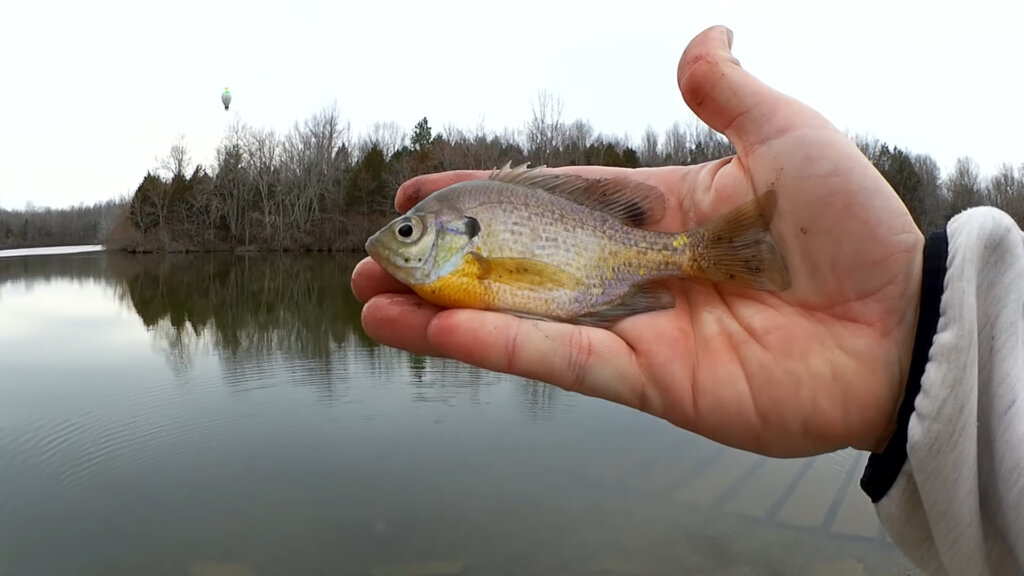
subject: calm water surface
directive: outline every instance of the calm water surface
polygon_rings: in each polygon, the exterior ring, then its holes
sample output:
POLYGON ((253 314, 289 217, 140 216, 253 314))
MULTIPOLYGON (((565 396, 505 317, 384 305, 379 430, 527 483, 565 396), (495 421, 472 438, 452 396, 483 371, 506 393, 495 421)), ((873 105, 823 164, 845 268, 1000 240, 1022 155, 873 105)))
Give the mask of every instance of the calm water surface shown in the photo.
POLYGON ((360 330, 360 306, 347 287, 354 256, 137 256, 91 252, 59 255, 28 252, 0 259, 0 575, 512 575, 908 574, 910 568, 881 532, 868 501, 857 486, 865 456, 852 450, 803 460, 773 460, 725 448, 641 413, 532 382, 377 346, 360 330))

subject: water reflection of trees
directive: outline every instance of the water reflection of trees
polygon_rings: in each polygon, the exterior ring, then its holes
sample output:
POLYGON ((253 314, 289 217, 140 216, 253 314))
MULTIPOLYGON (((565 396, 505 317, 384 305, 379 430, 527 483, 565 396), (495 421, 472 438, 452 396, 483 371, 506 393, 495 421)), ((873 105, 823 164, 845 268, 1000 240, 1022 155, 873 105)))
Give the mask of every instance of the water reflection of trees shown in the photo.
POLYGON ((35 283, 50 282, 54 280, 71 281, 77 284, 92 283, 106 283, 110 281, 107 276, 104 253, 87 252, 75 254, 56 254, 13 256, 0 258, 0 287, 8 283, 21 282, 31 289, 35 283))
POLYGON ((409 355, 410 386, 413 399, 418 402, 440 403, 450 405, 467 402, 472 405, 479 405, 481 401, 481 390, 500 383, 500 378, 494 374, 462 363, 455 360, 414 355, 409 355))
POLYGON ((517 387, 521 403, 523 407, 532 420, 547 420, 553 418, 558 408, 563 406, 568 402, 570 397, 559 388, 541 382, 531 381, 526 381, 517 387))
POLYGON ((481 391, 487 387, 504 383, 511 384, 523 412, 532 420, 548 420, 553 418, 560 408, 572 405, 574 396, 545 383, 502 374, 498 374, 471 367, 454 360, 410 355, 409 364, 414 401, 452 404, 458 402, 481 403, 481 391))
POLYGON ((354 377, 407 385, 414 402, 450 404, 481 404, 483 392, 494 385, 511 384, 522 410, 534 419, 547 419, 573 397, 547 385, 484 371, 453 360, 423 357, 378 345, 361 330, 361 306, 350 290, 350 274, 360 256, 331 254, 193 254, 141 255, 111 252, 0 258, 0 287, 9 282, 93 282, 111 285, 118 302, 135 313, 150 332, 154 344, 179 376, 191 371, 197 358, 216 357, 223 383, 230 388, 244 390, 283 378, 314 390, 321 399, 337 399, 341 394, 338 388, 354 377))
POLYGON ((191 254, 141 255, 113 253, 107 257, 107 269, 116 282, 117 299, 138 315, 176 372, 187 373, 197 357, 216 356, 225 386, 235 389, 247 389, 283 379, 313 389, 324 399, 345 395, 336 388, 358 378, 409 386, 413 401, 456 404, 479 403, 482 388, 501 382, 493 374, 450 360, 421 357, 378 345, 363 332, 360 320, 361 306, 350 290, 350 273, 359 259, 356 255, 312 254, 191 254))
MULTIPOLYGON (((210 254, 133 255, 112 253, 107 257, 109 273, 117 280, 118 299, 135 312, 176 364, 187 365, 198 351, 214 351, 228 367, 236 364, 244 368, 254 359, 283 355, 293 360, 328 360, 337 354, 339 347, 354 346, 365 349, 377 346, 363 331, 359 320, 361 305, 352 294, 349 285, 349 276, 358 259, 351 255, 303 254, 272 254, 244 255, 210 254)), ((326 365, 322 362, 317 362, 318 370, 326 365)))

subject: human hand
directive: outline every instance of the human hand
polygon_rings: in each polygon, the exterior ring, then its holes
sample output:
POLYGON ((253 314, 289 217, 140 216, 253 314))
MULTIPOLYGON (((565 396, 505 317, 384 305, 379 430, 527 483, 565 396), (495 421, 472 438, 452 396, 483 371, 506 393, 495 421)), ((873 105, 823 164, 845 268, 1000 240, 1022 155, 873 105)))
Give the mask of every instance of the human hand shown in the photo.
MULTIPOLYGON (((909 365, 917 317, 924 239, 901 200, 874 167, 845 135, 807 106, 771 89, 743 70, 731 54, 731 32, 717 26, 700 33, 683 52, 677 74, 682 97, 699 118, 733 142, 736 156, 699 165, 635 169, 580 167, 554 169, 596 177, 624 175, 658 186, 666 195, 668 216, 651 229, 679 231, 703 224, 770 188, 777 191, 778 202, 771 229, 789 269, 793 287, 777 294, 683 280, 671 281, 676 308, 624 318, 609 330, 525 319, 501 313, 467 309, 443 310, 420 299, 371 260, 365 258, 353 272, 352 290, 364 304, 362 319, 366 332, 378 342, 417 353, 453 358, 491 370, 521 375, 642 410, 724 444, 772 456, 802 456, 848 447, 880 452, 891 434, 909 365)), ((395 204, 402 213, 431 193, 458 181, 487 177, 489 171, 458 171, 414 177, 399 188, 395 204)))

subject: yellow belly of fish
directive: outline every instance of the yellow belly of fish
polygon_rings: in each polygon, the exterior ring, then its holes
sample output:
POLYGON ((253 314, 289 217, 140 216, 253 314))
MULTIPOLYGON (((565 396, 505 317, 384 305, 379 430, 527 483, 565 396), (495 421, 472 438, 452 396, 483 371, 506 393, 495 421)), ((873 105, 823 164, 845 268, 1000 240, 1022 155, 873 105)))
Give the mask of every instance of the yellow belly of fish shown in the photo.
POLYGON ((482 273, 482 267, 478 261, 467 256, 458 267, 450 273, 430 283, 411 286, 413 290, 423 299, 434 304, 449 308, 489 308, 495 305, 493 291, 489 289, 481 279, 482 273))
POLYGON ((430 283, 413 286, 414 291, 424 299, 439 306, 486 309, 514 308, 537 312, 546 310, 544 295, 563 290, 570 291, 579 289, 579 281, 570 273, 550 263, 522 258, 490 258, 474 253, 465 256, 458 267, 449 274, 430 283))
POLYGON ((493 296, 480 280, 450 275, 427 284, 413 286, 413 290, 423 299, 436 305, 448 308, 489 308, 494 305, 493 296))

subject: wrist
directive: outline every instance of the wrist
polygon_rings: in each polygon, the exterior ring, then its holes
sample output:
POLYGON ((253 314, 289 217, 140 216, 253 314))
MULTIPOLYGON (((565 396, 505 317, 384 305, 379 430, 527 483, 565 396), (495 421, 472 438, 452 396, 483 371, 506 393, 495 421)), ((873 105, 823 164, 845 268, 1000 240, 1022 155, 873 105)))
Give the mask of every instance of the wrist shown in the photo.
POLYGON ((909 364, 906 370, 906 376, 901 380, 902 391, 896 404, 896 410, 885 433, 881 437, 869 458, 861 484, 862 488, 874 502, 880 500, 895 481, 905 463, 907 455, 907 430, 917 396, 920 390, 921 381, 938 324, 946 270, 947 238, 945 229, 940 229, 927 236, 923 251, 919 298, 909 364))

